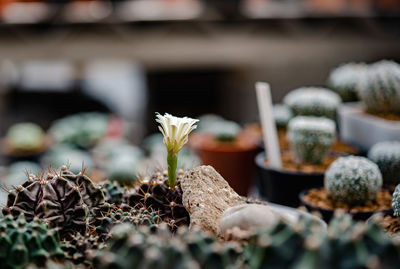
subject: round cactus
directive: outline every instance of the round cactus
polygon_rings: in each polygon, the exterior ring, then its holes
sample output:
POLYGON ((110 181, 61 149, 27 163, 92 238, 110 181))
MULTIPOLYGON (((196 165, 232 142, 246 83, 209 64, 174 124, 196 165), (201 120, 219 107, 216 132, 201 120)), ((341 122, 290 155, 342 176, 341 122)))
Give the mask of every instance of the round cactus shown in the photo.
POLYGON ((341 102, 340 96, 336 93, 332 91, 325 88, 311 87, 303 87, 294 90, 290 92, 284 97, 283 101, 286 105, 290 107, 295 115, 320 116, 329 118, 334 119, 336 118, 336 111, 341 102))
POLYGON ((40 150, 44 146, 44 142, 45 134, 42 128, 36 124, 27 122, 25 123, 19 123, 12 126, 9 129, 6 136, 6 140, 11 151, 18 151, 31 152, 40 150))
POLYGON ((221 120, 219 121, 211 122, 205 127, 203 127, 202 132, 204 132, 212 135, 219 141, 223 142, 227 142, 234 141, 241 130, 241 126, 235 122, 226 120, 221 120))
POLYGON ((291 110, 288 106, 281 104, 277 104, 273 106, 273 114, 275 122, 278 128, 286 128, 289 121, 293 118, 293 114, 291 110))
POLYGON ((393 191, 392 205, 394 213, 394 215, 400 218, 400 184, 398 185, 397 185, 394 192, 393 191))
POLYGON ((367 67, 367 65, 363 63, 348 63, 340 66, 336 68, 330 73, 327 84, 333 90, 338 93, 344 102, 358 101, 358 91, 361 82, 364 78, 367 67))
POLYGON ((329 119, 314 117, 298 116, 291 120, 288 125, 288 139, 295 156, 295 160, 299 163, 311 163, 316 164, 321 163, 335 139, 335 122, 329 119))
POLYGON ((392 61, 383 60, 369 66, 364 82, 359 92, 360 97, 366 106, 368 111, 382 113, 389 113, 400 114, 400 65, 392 61))
POLYGON ((341 157, 332 163, 325 173, 324 185, 331 198, 337 201, 349 204, 362 204, 375 198, 382 185, 382 176, 377 165, 371 161, 363 157, 349 156, 347 157, 341 157))
POLYGON ((368 158, 377 164, 382 174, 384 183, 389 184, 396 184, 400 183, 400 141, 386 141, 384 142, 380 142, 376 144, 369 150, 368 154, 368 158))

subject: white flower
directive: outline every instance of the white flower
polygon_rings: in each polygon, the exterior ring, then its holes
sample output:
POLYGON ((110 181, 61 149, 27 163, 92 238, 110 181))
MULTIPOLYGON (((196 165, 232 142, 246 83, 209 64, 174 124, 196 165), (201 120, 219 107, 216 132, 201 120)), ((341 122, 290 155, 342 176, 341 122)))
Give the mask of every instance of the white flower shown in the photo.
POLYGON ((160 124, 159 129, 164 137, 163 141, 169 153, 170 152, 176 154, 180 151, 183 145, 187 143, 189 133, 195 129, 198 125, 193 125, 200 120, 185 117, 181 118, 173 116, 167 113, 165 113, 163 117, 160 113, 156 113, 156 121, 160 124))

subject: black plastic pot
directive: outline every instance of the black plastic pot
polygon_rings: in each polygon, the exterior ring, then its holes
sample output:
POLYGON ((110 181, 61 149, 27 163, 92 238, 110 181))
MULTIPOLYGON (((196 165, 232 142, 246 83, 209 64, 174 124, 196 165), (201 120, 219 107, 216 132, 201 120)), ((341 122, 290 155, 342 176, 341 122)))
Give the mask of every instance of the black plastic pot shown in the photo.
POLYGON ((271 202, 292 207, 296 207, 300 205, 299 196, 300 192, 306 189, 321 187, 323 186, 324 173, 310 173, 296 172, 268 167, 265 163, 265 153, 261 152, 256 156, 255 161, 257 166, 258 174, 257 183, 260 194, 266 199, 271 202))
MULTIPOLYGON (((329 210, 318 207, 310 204, 304 201, 304 197, 311 188, 309 189, 303 190, 299 195, 299 200, 300 200, 302 205, 303 205, 310 211, 317 211, 321 214, 324 221, 328 222, 332 219, 334 212, 334 210, 329 210)), ((356 220, 360 220, 364 221, 370 218, 373 214, 377 213, 388 214, 392 214, 394 210, 391 209, 387 210, 368 211, 360 212, 346 212, 351 215, 352 215, 352 218, 356 220)))

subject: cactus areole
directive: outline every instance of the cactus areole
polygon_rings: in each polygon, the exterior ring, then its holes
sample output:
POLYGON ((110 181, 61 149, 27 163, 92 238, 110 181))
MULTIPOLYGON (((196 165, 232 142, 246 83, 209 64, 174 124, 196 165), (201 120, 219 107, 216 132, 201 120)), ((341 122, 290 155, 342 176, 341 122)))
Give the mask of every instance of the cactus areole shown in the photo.
POLYGON ((156 113, 156 122, 160 123, 159 129, 163 135, 163 141, 167 149, 168 177, 169 184, 171 189, 174 189, 176 184, 176 171, 177 167, 178 153, 187 142, 189 133, 194 130, 198 126, 194 124, 200 120, 185 117, 179 118, 166 113, 165 113, 163 117, 160 113, 156 113))

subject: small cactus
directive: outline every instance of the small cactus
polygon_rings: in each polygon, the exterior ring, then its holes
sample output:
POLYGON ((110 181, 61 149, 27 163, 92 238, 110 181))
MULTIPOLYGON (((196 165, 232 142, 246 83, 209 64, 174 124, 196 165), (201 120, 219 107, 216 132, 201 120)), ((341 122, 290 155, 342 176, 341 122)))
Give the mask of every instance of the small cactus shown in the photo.
POLYGON ((332 163, 325 173, 324 185, 331 198, 337 201, 353 205, 354 204, 362 204, 375 198, 382 185, 382 176, 377 165, 365 157, 349 156, 347 157, 341 157, 332 163))
POLYGON ((336 93, 330 90, 325 88, 311 87, 301 87, 290 92, 285 96, 283 100, 284 104, 290 107, 295 115, 315 116, 320 117, 326 117, 332 119, 336 119, 336 111, 341 102, 340 96, 336 93))
POLYGON ((367 65, 363 63, 348 63, 340 66, 334 69, 330 74, 327 83, 329 87, 340 95, 341 99, 345 102, 358 101, 358 92, 361 83, 364 78, 367 69, 367 65))
POLYGON ((392 61, 383 60, 373 64, 368 67, 367 75, 359 92, 360 97, 366 106, 368 111, 380 113, 387 113, 400 114, 400 65, 392 61))
POLYGON ((383 182, 387 184, 396 184, 396 185, 400 183, 400 141, 383 141, 385 142, 380 142, 376 144, 369 150, 368 154, 368 158, 377 164, 382 174, 383 178, 383 182))
POLYGON ((397 185, 394 192, 393 191, 392 205, 394 213, 394 215, 400 218, 400 184, 398 185, 397 185))
POLYGON ((45 134, 42 128, 38 125, 33 123, 26 122, 24 123, 19 123, 14 125, 10 127, 6 135, 6 140, 9 147, 12 152, 33 152, 40 151, 44 147, 45 139, 45 134))
POLYGON ((278 128, 286 128, 288 124, 289 121, 293 118, 293 114, 290 108, 287 106, 283 104, 277 104, 273 106, 273 114, 275 122, 278 128))
POLYGON ((328 151, 335 139, 335 124, 331 119, 312 117, 298 116, 291 120, 288 125, 288 134, 287 134, 290 145, 295 157, 296 162, 301 163, 308 163, 317 164, 322 162, 328 151))
POLYGON ((0 268, 16 269, 23 268, 29 263, 34 263, 41 265, 45 263, 47 259, 57 259, 64 258, 65 254, 61 248, 61 244, 59 238, 58 233, 56 229, 49 229, 46 224, 42 222, 37 218, 33 219, 32 222, 28 222, 23 214, 20 214, 16 220, 10 215, 0 217, 0 244, 1 248, 0 257, 0 268))

